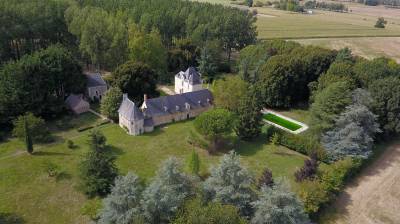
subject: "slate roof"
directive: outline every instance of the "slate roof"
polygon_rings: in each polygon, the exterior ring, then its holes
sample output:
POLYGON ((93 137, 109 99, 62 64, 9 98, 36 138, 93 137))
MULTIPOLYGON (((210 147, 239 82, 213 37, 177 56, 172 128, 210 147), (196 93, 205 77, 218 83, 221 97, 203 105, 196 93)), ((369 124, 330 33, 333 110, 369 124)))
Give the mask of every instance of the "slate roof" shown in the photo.
POLYGON ((66 100, 65 101, 65 102, 69 108, 73 109, 80 105, 82 102, 88 104, 88 102, 87 102, 83 99, 83 95, 81 94, 70 94, 72 95, 68 96, 66 100))
POLYGON ((175 75, 181 79, 188 80, 190 84, 194 85, 199 84, 201 84, 201 76, 194 67, 190 67, 184 72, 182 71, 175 75))
POLYGON ((93 74, 88 74, 86 75, 87 79, 87 87, 95 87, 100 86, 104 86, 108 85, 106 83, 101 76, 101 74, 99 73, 91 73, 93 74))
POLYGON ((135 104, 135 103, 130 100, 129 100, 127 96, 125 97, 124 95, 124 98, 122 102, 118 111, 119 113, 120 114, 128 120, 131 121, 135 121, 144 119, 144 118, 143 114, 135 104))
POLYGON ((174 95, 165 96, 156 98, 148 99, 144 103, 141 107, 145 107, 144 113, 145 117, 149 117, 160 116, 180 112, 187 110, 186 108, 189 107, 192 109, 200 107, 204 107, 210 105, 213 99, 211 92, 207 88, 202 90, 174 95))
POLYGON ((144 127, 153 127, 154 125, 153 119, 151 118, 146 118, 144 121, 144 127))

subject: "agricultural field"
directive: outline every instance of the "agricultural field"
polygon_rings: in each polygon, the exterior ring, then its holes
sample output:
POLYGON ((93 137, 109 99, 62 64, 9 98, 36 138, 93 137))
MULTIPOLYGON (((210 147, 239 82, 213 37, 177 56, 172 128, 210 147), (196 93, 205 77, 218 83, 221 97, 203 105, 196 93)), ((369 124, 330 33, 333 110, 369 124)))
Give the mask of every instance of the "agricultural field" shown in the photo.
MULTIPOLYGON (((275 38, 292 39, 300 43, 310 45, 318 45, 326 48, 337 49, 348 47, 357 55, 371 59, 376 57, 383 56, 390 57, 400 62, 400 54, 398 50, 400 47, 400 10, 386 8, 382 6, 376 6, 376 7, 353 3, 345 3, 349 9, 349 13, 343 13, 315 10, 313 15, 302 14, 263 7, 264 8, 255 7, 258 13, 256 25, 259 39, 271 39, 275 38), (385 29, 373 28, 377 18, 383 16, 388 22, 385 29)), ((230 4, 230 0, 197 0, 221 4, 230 5, 236 7, 236 5, 230 4)))
MULTIPOLYGON (((86 114, 78 117, 67 117, 59 121, 55 121, 49 125, 56 138, 56 142, 52 144, 35 146, 36 153, 30 156, 25 152, 23 143, 15 138, 0 144, 0 220, 14 221, 18 223, 88 223, 89 219, 82 214, 82 208, 87 200, 78 188, 79 179, 78 170, 79 163, 88 149, 87 138, 89 131, 80 132, 76 131, 80 127, 97 124, 99 120, 94 115, 86 114), (50 161, 57 165, 63 174, 56 178, 49 177, 44 168, 44 161, 50 161), (78 147, 70 150, 64 142, 68 139, 72 140, 78 147), (60 129, 61 126, 69 128, 60 129)), ((153 132, 140 136, 129 136, 116 124, 108 124, 98 127, 107 138, 108 143, 112 150, 117 156, 117 165, 121 174, 125 174, 129 171, 133 171, 147 182, 154 175, 160 163, 170 156, 176 156, 184 163, 194 149, 187 141, 189 133, 193 128, 193 121, 186 121, 168 125, 153 132)), ((303 161, 306 157, 284 147, 268 144, 267 136, 262 136, 257 140, 250 143, 235 141, 235 148, 244 166, 257 176, 266 167, 271 169, 275 176, 285 176, 293 181, 293 174, 295 170, 303 165, 303 161)), ((201 158, 201 174, 206 174, 209 168, 217 163, 223 154, 209 155, 206 150, 196 148, 201 158)))

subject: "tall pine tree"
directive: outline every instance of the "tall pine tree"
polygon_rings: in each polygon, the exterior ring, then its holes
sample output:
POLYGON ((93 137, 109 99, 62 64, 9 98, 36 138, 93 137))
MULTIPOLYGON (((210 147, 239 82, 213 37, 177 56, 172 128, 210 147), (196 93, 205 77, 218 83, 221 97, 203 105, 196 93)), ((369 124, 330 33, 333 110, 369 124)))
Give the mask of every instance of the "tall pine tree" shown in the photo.
POLYGON ((250 140, 258 137, 261 132, 262 124, 261 101, 258 93, 256 87, 251 87, 247 92, 242 98, 239 103, 237 111, 238 119, 235 130, 237 135, 244 140, 250 140))

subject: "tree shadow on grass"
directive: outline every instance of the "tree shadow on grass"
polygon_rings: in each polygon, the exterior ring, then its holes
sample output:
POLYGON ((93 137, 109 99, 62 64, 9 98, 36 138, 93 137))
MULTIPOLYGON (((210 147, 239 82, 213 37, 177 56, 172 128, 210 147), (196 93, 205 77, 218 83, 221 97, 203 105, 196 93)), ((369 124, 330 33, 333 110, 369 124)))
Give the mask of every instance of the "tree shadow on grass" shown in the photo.
POLYGON ((124 154, 125 152, 120 148, 116 147, 112 145, 107 145, 106 148, 106 152, 117 156, 120 155, 124 154))
POLYGON ((11 213, 4 213, 0 212, 0 224, 21 224, 26 223, 24 219, 21 217, 15 214, 11 213))
POLYGON ((255 154, 261 150, 263 150, 265 144, 267 144, 268 140, 268 135, 264 133, 263 133, 255 139, 248 141, 238 140, 238 142, 235 147, 236 149, 235 151, 241 156, 251 156, 255 154))
POLYGON ((58 152, 54 152, 40 151, 36 151, 38 152, 34 152, 33 155, 36 156, 70 156, 70 154, 58 152))

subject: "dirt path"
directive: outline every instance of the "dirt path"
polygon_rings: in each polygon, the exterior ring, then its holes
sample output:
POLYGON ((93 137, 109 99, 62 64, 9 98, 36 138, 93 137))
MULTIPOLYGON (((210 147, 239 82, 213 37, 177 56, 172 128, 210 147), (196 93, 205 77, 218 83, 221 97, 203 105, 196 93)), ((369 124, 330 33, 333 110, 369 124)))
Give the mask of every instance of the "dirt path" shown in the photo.
POLYGON ((359 178, 352 184, 350 184, 336 202, 335 207, 339 215, 338 216, 335 223, 342 224, 383 224, 400 223, 400 141, 389 147, 373 164, 363 171, 359 178))
POLYGON ((158 89, 162 90, 163 92, 169 95, 175 95, 175 93, 170 89, 166 86, 161 85, 157 87, 159 88, 158 89))

